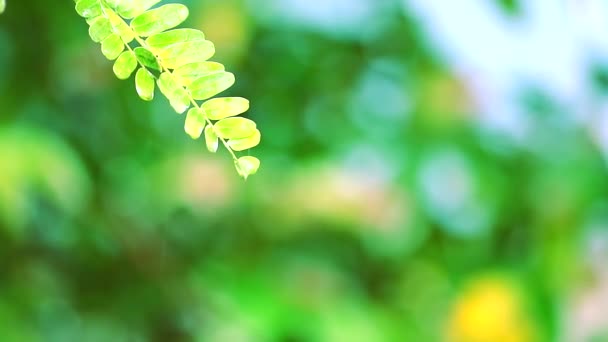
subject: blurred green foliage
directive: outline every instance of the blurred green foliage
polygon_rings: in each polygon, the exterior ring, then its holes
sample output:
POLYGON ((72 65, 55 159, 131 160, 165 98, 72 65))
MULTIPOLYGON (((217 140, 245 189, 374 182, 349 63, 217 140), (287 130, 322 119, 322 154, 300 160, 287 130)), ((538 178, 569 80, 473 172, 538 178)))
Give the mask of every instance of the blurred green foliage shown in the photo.
MULTIPOLYGON (((306 17, 307 1, 180 1, 192 10, 186 26, 203 30, 238 81, 225 95, 241 94, 251 100, 250 116, 266 134, 258 153, 265 164, 258 174, 243 183, 226 160, 203 152, 204 144, 194 142, 183 132, 183 121, 166 101, 143 102, 133 95, 133 84, 114 79, 110 64, 87 35, 87 25, 74 11, 71 0, 49 6, 48 0, 12 1, 0 21, 0 341, 531 341, 600 341, 608 335, 604 312, 608 296, 608 180, 598 114, 589 126, 581 125, 568 108, 546 90, 552 84, 522 85, 512 102, 524 110, 527 133, 520 140, 483 128, 476 90, 430 39, 425 20, 399 1, 316 2, 314 16, 306 17), (333 2, 341 15, 331 17, 320 9, 333 2)), ((605 88, 597 86, 596 68, 580 75, 594 92, 585 111, 601 113, 593 104, 606 96, 605 88)))

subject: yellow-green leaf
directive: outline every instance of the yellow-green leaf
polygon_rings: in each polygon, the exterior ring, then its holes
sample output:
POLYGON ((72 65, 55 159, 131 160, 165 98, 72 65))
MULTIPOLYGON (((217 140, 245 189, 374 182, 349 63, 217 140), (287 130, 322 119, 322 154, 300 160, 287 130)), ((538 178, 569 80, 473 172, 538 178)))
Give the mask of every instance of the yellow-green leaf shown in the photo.
POLYGON ((255 133, 256 129, 256 124, 252 120, 240 117, 231 117, 219 121, 214 125, 216 134, 220 137, 226 139, 236 139, 245 138, 251 136, 255 133))
POLYGON ((125 43, 129 43, 135 38, 135 34, 131 28, 125 22, 120 16, 110 9, 105 8, 105 13, 109 19, 111 23, 115 33, 119 35, 125 43))
POLYGON ((249 102, 247 99, 240 97, 227 97, 223 98, 217 98, 211 99, 203 103, 202 107, 205 111, 208 118, 214 120, 220 120, 229 117, 238 115, 243 113, 249 109, 249 102))
POLYGON ((187 7, 181 4, 167 4, 155 9, 150 10, 134 18, 131 22, 131 27, 139 36, 146 37, 159 33, 172 28, 182 23, 187 18, 189 13, 187 7))
POLYGON ((256 129, 254 134, 248 137, 244 138, 236 139, 232 139, 227 142, 228 146, 235 151, 241 151, 246 150, 252 148, 256 146, 260 143, 261 139, 261 135, 260 131, 256 129))
POLYGON ((125 47, 123 42, 120 37, 116 34, 112 34, 102 41, 102 47, 101 45, 102 52, 107 59, 112 60, 116 59, 123 52, 125 47))
POLYGON ((204 61, 212 57, 215 52, 214 44, 206 40, 192 40, 194 41, 189 41, 177 43, 167 46, 167 47, 154 50, 154 51, 160 58, 163 62, 163 64, 166 68, 173 69, 191 63, 204 61))
POLYGON ((213 153, 217 152, 219 144, 219 140, 217 135, 215 134, 214 127, 210 125, 207 125, 204 131, 205 135, 205 139, 206 145, 208 150, 213 153))
POLYGON ((75 7, 78 14, 85 18, 91 18, 99 16, 102 14, 102 9, 99 0, 78 0, 75 7))
POLYGON ((132 73, 133 73, 137 66, 137 60, 134 53, 131 51, 125 51, 117 58, 115 64, 114 62, 113 70, 116 76, 120 79, 125 79, 129 78, 132 73))
POLYGON ((178 77, 184 86, 188 87, 196 80, 204 76, 221 71, 224 71, 224 67, 221 63, 213 62, 206 61, 204 62, 199 62, 187 64, 179 67, 175 69, 173 73, 175 77, 178 77))
POLYGON ((135 80, 136 88, 137 92, 141 99, 147 101, 151 101, 154 97, 154 93, 155 85, 153 76, 145 68, 140 68, 136 74, 135 80))
POLYGON ((149 47, 154 48, 165 48, 173 44, 180 43, 188 41, 201 40, 205 39, 203 32, 199 30, 186 28, 176 29, 164 32, 150 36, 146 41, 149 47))
POLYGON ((188 94, 184 88, 178 84, 170 73, 166 72, 161 74, 157 82, 157 84, 160 90, 167 98, 170 102, 171 105, 177 113, 181 114, 190 107, 190 100, 188 94))
POLYGON ((250 156, 244 156, 235 161, 235 166, 239 174, 245 179, 254 174, 258 171, 260 166, 260 162, 258 158, 250 156))
POLYGON ((233 74, 229 72, 218 72, 201 77, 190 84, 189 88, 194 99, 199 100, 205 100, 216 95, 232 86, 235 82, 235 78, 233 74))
POLYGON ((124 0, 117 3, 116 10, 122 17, 129 19, 133 18, 143 13, 150 8, 156 4, 160 2, 160 0, 140 0, 134 1, 124 0))
POLYGON ((197 108, 192 108, 188 111, 184 127, 185 131, 190 137, 194 139, 198 139, 201 135, 206 124, 205 115, 201 109, 197 108))
POLYGON ((99 16, 90 21, 89 34, 91 38, 94 42, 100 42, 107 38, 107 37, 113 33, 112 25, 107 17, 99 16))

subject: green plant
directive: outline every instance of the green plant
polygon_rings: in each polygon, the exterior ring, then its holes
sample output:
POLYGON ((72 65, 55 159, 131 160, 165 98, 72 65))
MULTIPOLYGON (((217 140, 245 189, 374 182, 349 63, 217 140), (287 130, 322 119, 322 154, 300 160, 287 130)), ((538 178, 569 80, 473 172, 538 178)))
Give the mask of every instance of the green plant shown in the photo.
POLYGON ((247 150, 258 145, 262 136, 252 120, 237 116, 248 110, 250 101, 239 97, 222 97, 210 99, 232 86, 235 81, 234 74, 225 71, 223 64, 208 61, 215 53, 214 44, 207 40, 202 31, 188 28, 175 28, 188 18, 188 8, 181 4, 167 4, 156 6, 162 0, 75 0, 77 13, 86 19, 89 26, 89 34, 92 40, 101 44, 101 51, 107 59, 114 61, 113 71, 119 79, 127 79, 135 72, 136 91, 141 99, 148 101, 154 99, 155 84, 178 114, 187 113, 184 127, 187 134, 196 140, 203 135, 208 150, 215 153, 221 142, 233 158, 238 173, 245 178, 257 172, 261 161, 251 156, 237 157, 235 152, 247 150))

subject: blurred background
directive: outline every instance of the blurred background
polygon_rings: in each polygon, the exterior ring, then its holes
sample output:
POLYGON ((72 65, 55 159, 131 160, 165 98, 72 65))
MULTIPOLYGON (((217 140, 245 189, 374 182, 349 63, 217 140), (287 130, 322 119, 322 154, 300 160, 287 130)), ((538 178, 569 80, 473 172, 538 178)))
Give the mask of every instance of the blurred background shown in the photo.
POLYGON ((252 152, 262 160, 260 172, 245 182, 238 177, 227 153, 209 154, 201 141, 192 141, 183 131, 184 118, 176 115, 162 95, 149 104, 138 99, 132 80, 118 81, 99 47, 88 38, 86 22, 75 13, 73 1, 8 0, 6 12, 0 18, 0 341, 119 341, 302 342, 448 341, 452 342, 608 341, 608 4, 601 0, 181 0, 192 10, 186 26, 202 29, 217 46, 216 59, 237 75, 237 84, 225 94, 250 98, 252 105, 249 115, 263 132, 263 143, 252 152))

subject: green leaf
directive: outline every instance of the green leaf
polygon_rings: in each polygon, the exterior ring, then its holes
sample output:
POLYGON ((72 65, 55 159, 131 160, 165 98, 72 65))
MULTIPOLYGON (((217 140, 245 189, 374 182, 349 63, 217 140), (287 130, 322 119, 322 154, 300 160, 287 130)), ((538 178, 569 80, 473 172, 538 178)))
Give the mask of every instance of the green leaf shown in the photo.
POLYGON ((219 145, 219 140, 216 134, 215 135, 214 127, 210 125, 207 125, 204 131, 205 135, 205 140, 207 148, 210 152, 215 153, 217 152, 219 145))
POLYGON ((146 41, 149 47, 158 49, 165 48, 171 45, 178 43, 182 43, 187 41, 204 40, 205 38, 203 32, 199 30, 186 28, 176 29, 164 32, 150 36, 146 41))
POLYGON ((119 3, 125 0, 105 0, 106 4, 108 4, 111 8, 116 9, 119 3))
POLYGON ((130 77, 130 76, 135 70, 137 66, 137 60, 134 52, 130 51, 125 51, 119 56, 114 64, 113 68, 114 74, 120 79, 126 79, 130 77))
POLYGON ((0 14, 1 14, 5 11, 6 5, 6 4, 5 0, 0 0, 0 14))
POLYGON ((235 82, 235 78, 233 74, 228 72, 218 72, 201 77, 190 84, 189 88, 194 99, 199 100, 205 100, 216 95, 232 86, 235 82))
POLYGON ((177 113, 181 114, 190 107, 190 99, 185 89, 176 82, 173 76, 170 73, 166 72, 161 74, 157 82, 158 86, 160 90, 169 100, 171 105, 177 113))
POLYGON ((146 0, 128 1, 124 1, 117 2, 117 6, 115 6, 117 12, 123 17, 129 19, 133 18, 143 13, 149 9, 153 6, 160 2, 160 0, 146 0))
POLYGON ((78 0, 76 4, 76 10, 79 15, 85 18, 90 18, 100 16, 102 13, 102 9, 99 0, 78 0))
POLYGON ((179 4, 168 4, 146 12, 134 18, 131 22, 131 27, 139 36, 146 37, 159 33, 172 28, 182 23, 188 16, 189 12, 186 6, 179 4))
POLYGON ((250 156, 244 156, 235 161, 235 165, 238 173, 245 179, 254 174, 258 171, 260 166, 260 162, 258 158, 250 156))
POLYGON ((192 63, 181 66, 175 69, 173 73, 175 77, 179 78, 181 82, 184 86, 188 87, 196 80, 204 76, 221 71, 224 71, 224 67, 222 64, 215 62, 198 62, 196 63, 192 63))
POLYGON ((153 76, 145 68, 140 68, 136 74, 135 80, 136 88, 137 92, 141 99, 147 101, 151 101, 154 97, 154 93, 155 85, 153 76))
POLYGON ((241 151, 246 150, 252 148, 256 146, 260 143, 261 139, 261 135, 260 131, 256 129, 254 134, 246 138, 234 139, 228 140, 228 146, 235 151, 241 151))
POLYGON ((148 68, 154 69, 160 71, 160 67, 156 58, 150 51, 142 47, 138 47, 134 49, 134 51, 138 61, 144 66, 148 68))
POLYGON ((120 16, 113 11, 109 9, 105 9, 105 13, 109 19, 115 33, 122 37, 123 42, 128 43, 134 40, 135 34, 132 29, 128 26, 120 16))
POLYGON ((215 52, 215 47, 210 41, 204 40, 196 40, 192 41, 187 41, 170 45, 165 48, 153 50, 160 58, 166 68, 173 69, 191 63, 204 61, 212 57, 215 52))
POLYGON ((206 101, 202 106, 208 118, 214 120, 220 120, 229 117, 238 115, 243 113, 249 109, 249 102, 247 99, 240 97, 227 97, 223 98, 217 98, 206 101))
POLYGON ((201 135, 206 124, 205 114, 201 109, 197 108, 192 108, 188 111, 184 127, 185 131, 190 137, 194 139, 198 139, 201 135))
POLYGON ((100 42, 107 38, 107 37, 113 33, 113 29, 111 24, 108 18, 101 16, 95 18, 90 22, 89 33, 91 39, 95 42, 100 42))
POLYGON ((216 134, 220 137, 226 139, 237 139, 249 137, 255 133, 256 129, 256 124, 252 120, 240 117, 234 117, 220 120, 214 125, 216 134))
POLYGON ((120 37, 116 34, 112 34, 102 41, 102 47, 101 45, 102 52, 106 58, 110 60, 115 60, 123 52, 125 47, 123 42, 120 37))

